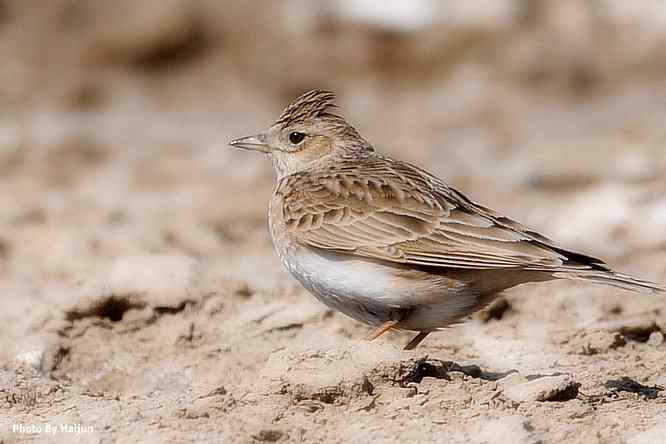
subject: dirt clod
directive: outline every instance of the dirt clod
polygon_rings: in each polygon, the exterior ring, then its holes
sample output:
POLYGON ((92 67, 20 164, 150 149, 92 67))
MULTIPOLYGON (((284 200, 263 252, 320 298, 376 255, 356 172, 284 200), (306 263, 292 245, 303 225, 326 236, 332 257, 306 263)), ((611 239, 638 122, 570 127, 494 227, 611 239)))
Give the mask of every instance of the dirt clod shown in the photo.
POLYGON ((559 402, 571 400, 577 397, 580 383, 574 382, 569 375, 564 375, 560 376, 546 376, 518 384, 513 385, 504 390, 504 395, 508 398, 519 403, 528 401, 551 402, 559 402))

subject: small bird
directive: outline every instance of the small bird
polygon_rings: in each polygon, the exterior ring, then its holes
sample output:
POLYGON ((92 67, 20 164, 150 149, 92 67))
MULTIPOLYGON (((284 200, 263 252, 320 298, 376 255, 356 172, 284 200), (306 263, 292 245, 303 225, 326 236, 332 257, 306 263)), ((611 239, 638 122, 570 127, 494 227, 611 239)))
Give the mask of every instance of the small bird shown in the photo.
POLYGON ((519 284, 557 279, 572 279, 604 284, 641 292, 664 292, 664 287, 612 271, 602 260, 561 248, 551 240, 500 214, 476 203, 423 169, 378 153, 337 111, 334 94, 328 91, 312 90, 295 99, 265 133, 233 140, 230 146, 264 153, 271 158, 277 175, 277 181, 269 209, 269 225, 274 246, 284 267, 322 303, 374 328, 365 339, 373 340, 392 328, 419 332, 404 348, 413 350, 428 334, 457 322, 492 302, 502 291, 519 284))

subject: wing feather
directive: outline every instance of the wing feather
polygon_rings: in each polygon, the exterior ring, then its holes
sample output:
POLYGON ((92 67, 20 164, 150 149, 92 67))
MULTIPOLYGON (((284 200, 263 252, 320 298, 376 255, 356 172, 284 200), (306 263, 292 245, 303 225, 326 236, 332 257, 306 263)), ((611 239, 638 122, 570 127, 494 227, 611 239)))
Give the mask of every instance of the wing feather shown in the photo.
MULTIPOLYGON (((341 251, 360 256, 397 263, 451 268, 480 269, 520 268, 534 270, 552 270, 567 269, 566 263, 571 259, 566 251, 558 248, 548 239, 493 211, 474 203, 430 174, 411 165, 374 155, 363 159, 356 159, 333 170, 288 176, 279 183, 277 192, 282 196, 282 212, 289 235, 298 243, 316 248, 341 251)), ((579 255, 584 260, 576 262, 577 267, 591 268, 604 266, 600 260, 579 255)))

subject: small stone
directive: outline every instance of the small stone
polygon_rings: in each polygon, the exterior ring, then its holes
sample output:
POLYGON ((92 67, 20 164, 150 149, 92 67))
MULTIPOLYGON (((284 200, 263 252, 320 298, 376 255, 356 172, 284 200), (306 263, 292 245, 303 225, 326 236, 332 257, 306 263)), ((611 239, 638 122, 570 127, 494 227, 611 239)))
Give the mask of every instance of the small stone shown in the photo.
POLYGON ((562 375, 558 376, 548 376, 539 378, 535 380, 520 384, 509 386, 504 389, 504 395, 509 399, 517 403, 532 401, 565 401, 577 397, 580 384, 575 382, 567 375, 562 375))
POLYGON ((296 405, 304 400, 320 402, 326 404, 337 404, 358 399, 365 399, 374 392, 373 380, 373 368, 383 363, 395 361, 402 351, 396 347, 385 347, 379 350, 366 341, 338 347, 328 347, 320 349, 307 348, 300 351, 287 349, 274 352, 269 358, 261 373, 260 382, 266 384, 265 391, 288 395, 296 405))
POLYGON ((647 344, 651 346, 656 347, 660 346, 664 341, 664 334, 659 331, 655 331, 650 334, 650 335, 648 339, 647 344))
POLYGON ((42 360, 44 355, 44 350, 32 350, 17 354, 15 360, 18 362, 29 365, 35 369, 40 369, 42 364, 42 360))

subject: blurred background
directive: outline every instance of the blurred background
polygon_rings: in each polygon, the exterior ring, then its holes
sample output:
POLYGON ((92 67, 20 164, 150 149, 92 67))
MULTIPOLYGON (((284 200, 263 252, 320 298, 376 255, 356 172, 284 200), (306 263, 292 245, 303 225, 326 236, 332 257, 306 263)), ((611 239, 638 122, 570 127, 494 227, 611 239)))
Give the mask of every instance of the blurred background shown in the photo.
POLYGON ((613 258, 639 251, 663 249, 666 239, 666 5, 659 1, 496 0, 475 2, 422 0, 382 2, 363 0, 257 2, 204 0, 33 1, 0 0, 0 260, 4 286, 18 276, 75 279, 96 260, 133 252, 183 251, 198 257, 238 255, 254 241, 266 248, 265 211, 273 181, 271 164, 261 157, 229 149, 227 141, 266 128, 289 101, 310 87, 336 90, 343 114, 382 152, 423 165, 483 203, 521 219, 570 245, 613 258))
MULTIPOLYGON (((272 167, 263 157, 231 150, 228 140, 265 129, 292 98, 313 87, 336 90, 343 113, 377 149, 428 168, 481 202, 520 219, 571 246, 605 256, 618 265, 628 256, 663 250, 666 236, 666 6, 661 2, 543 0, 455 1, 289 1, 275 2, 155 0, 84 1, 54 0, 47 2, 1 0, 0 5, 0 184, 0 259, 4 285, 15 286, 19 277, 35 282, 50 278, 59 283, 81 278, 95 262, 131 253, 174 251, 207 258, 233 257, 240 273, 253 273, 257 261, 251 249, 271 265, 274 261, 265 229, 265 212, 273 181, 272 167)), ((664 265, 640 273, 657 279, 664 265)))
MULTIPOLYGON (((379 151, 425 167, 480 203, 504 213, 574 249, 607 259, 614 268, 656 281, 666 281, 666 2, 613 0, 392 0, 288 0, 271 2, 206 0, 0 0, 0 301, 0 361, 35 348, 58 357, 53 365, 75 382, 97 380, 109 369, 119 369, 117 384, 90 391, 145 390, 134 376, 145 369, 147 391, 173 390, 156 401, 181 400, 187 363, 165 382, 154 378, 154 369, 169 369, 177 359, 197 363, 188 387, 196 387, 204 373, 217 384, 222 364, 237 381, 253 380, 277 345, 291 349, 300 336, 303 346, 312 346, 315 332, 342 345, 365 334, 365 328, 341 316, 329 314, 280 269, 266 227, 266 212, 274 180, 271 163, 260 155, 232 150, 227 141, 266 129, 292 99, 311 88, 336 90, 341 112, 379 151), (91 279, 103 292, 84 291, 84 296, 113 295, 113 263, 136 280, 135 287, 165 296, 148 281, 169 282, 171 262, 144 280, 143 271, 159 269, 161 262, 123 262, 125 257, 169 254, 198 259, 221 284, 209 285, 225 296, 218 306, 196 300, 197 314, 181 311, 191 296, 187 282, 173 291, 178 294, 162 323, 149 316, 136 333, 119 334, 134 308, 164 303, 111 305, 108 312, 70 308, 91 279), (64 338, 88 316, 103 326, 55 347, 47 348, 35 337, 64 338), (277 303, 283 315, 270 333, 254 333, 277 303), (51 324, 64 316, 70 324, 51 324)), ((579 323, 629 312, 651 312, 664 301, 632 298, 619 291, 585 286, 574 292, 565 282, 517 294, 550 294, 549 298, 521 299, 512 322, 524 335, 503 347, 475 342, 507 333, 506 323, 485 336, 459 329, 430 343, 473 342, 484 365, 526 367, 522 360, 538 356, 565 318, 569 335, 579 323), (542 338, 531 353, 513 353, 534 337, 542 338)))
POLYGON ((22 264, 47 276, 78 275, 74 270, 91 262, 75 260, 85 254, 90 259, 135 251, 183 250, 196 256, 236 254, 249 238, 266 243, 264 212, 273 180, 271 165, 263 158, 229 149, 227 141, 266 128, 292 98, 313 87, 336 90, 343 113, 380 151, 427 167, 477 200, 533 225, 568 244, 612 257, 632 251, 663 247, 666 239, 666 5, 659 1, 628 2, 620 0, 371 1, 361 0, 256 2, 204 0, 33 1, 0 0, 0 228, 0 270, 13 275, 22 264))

